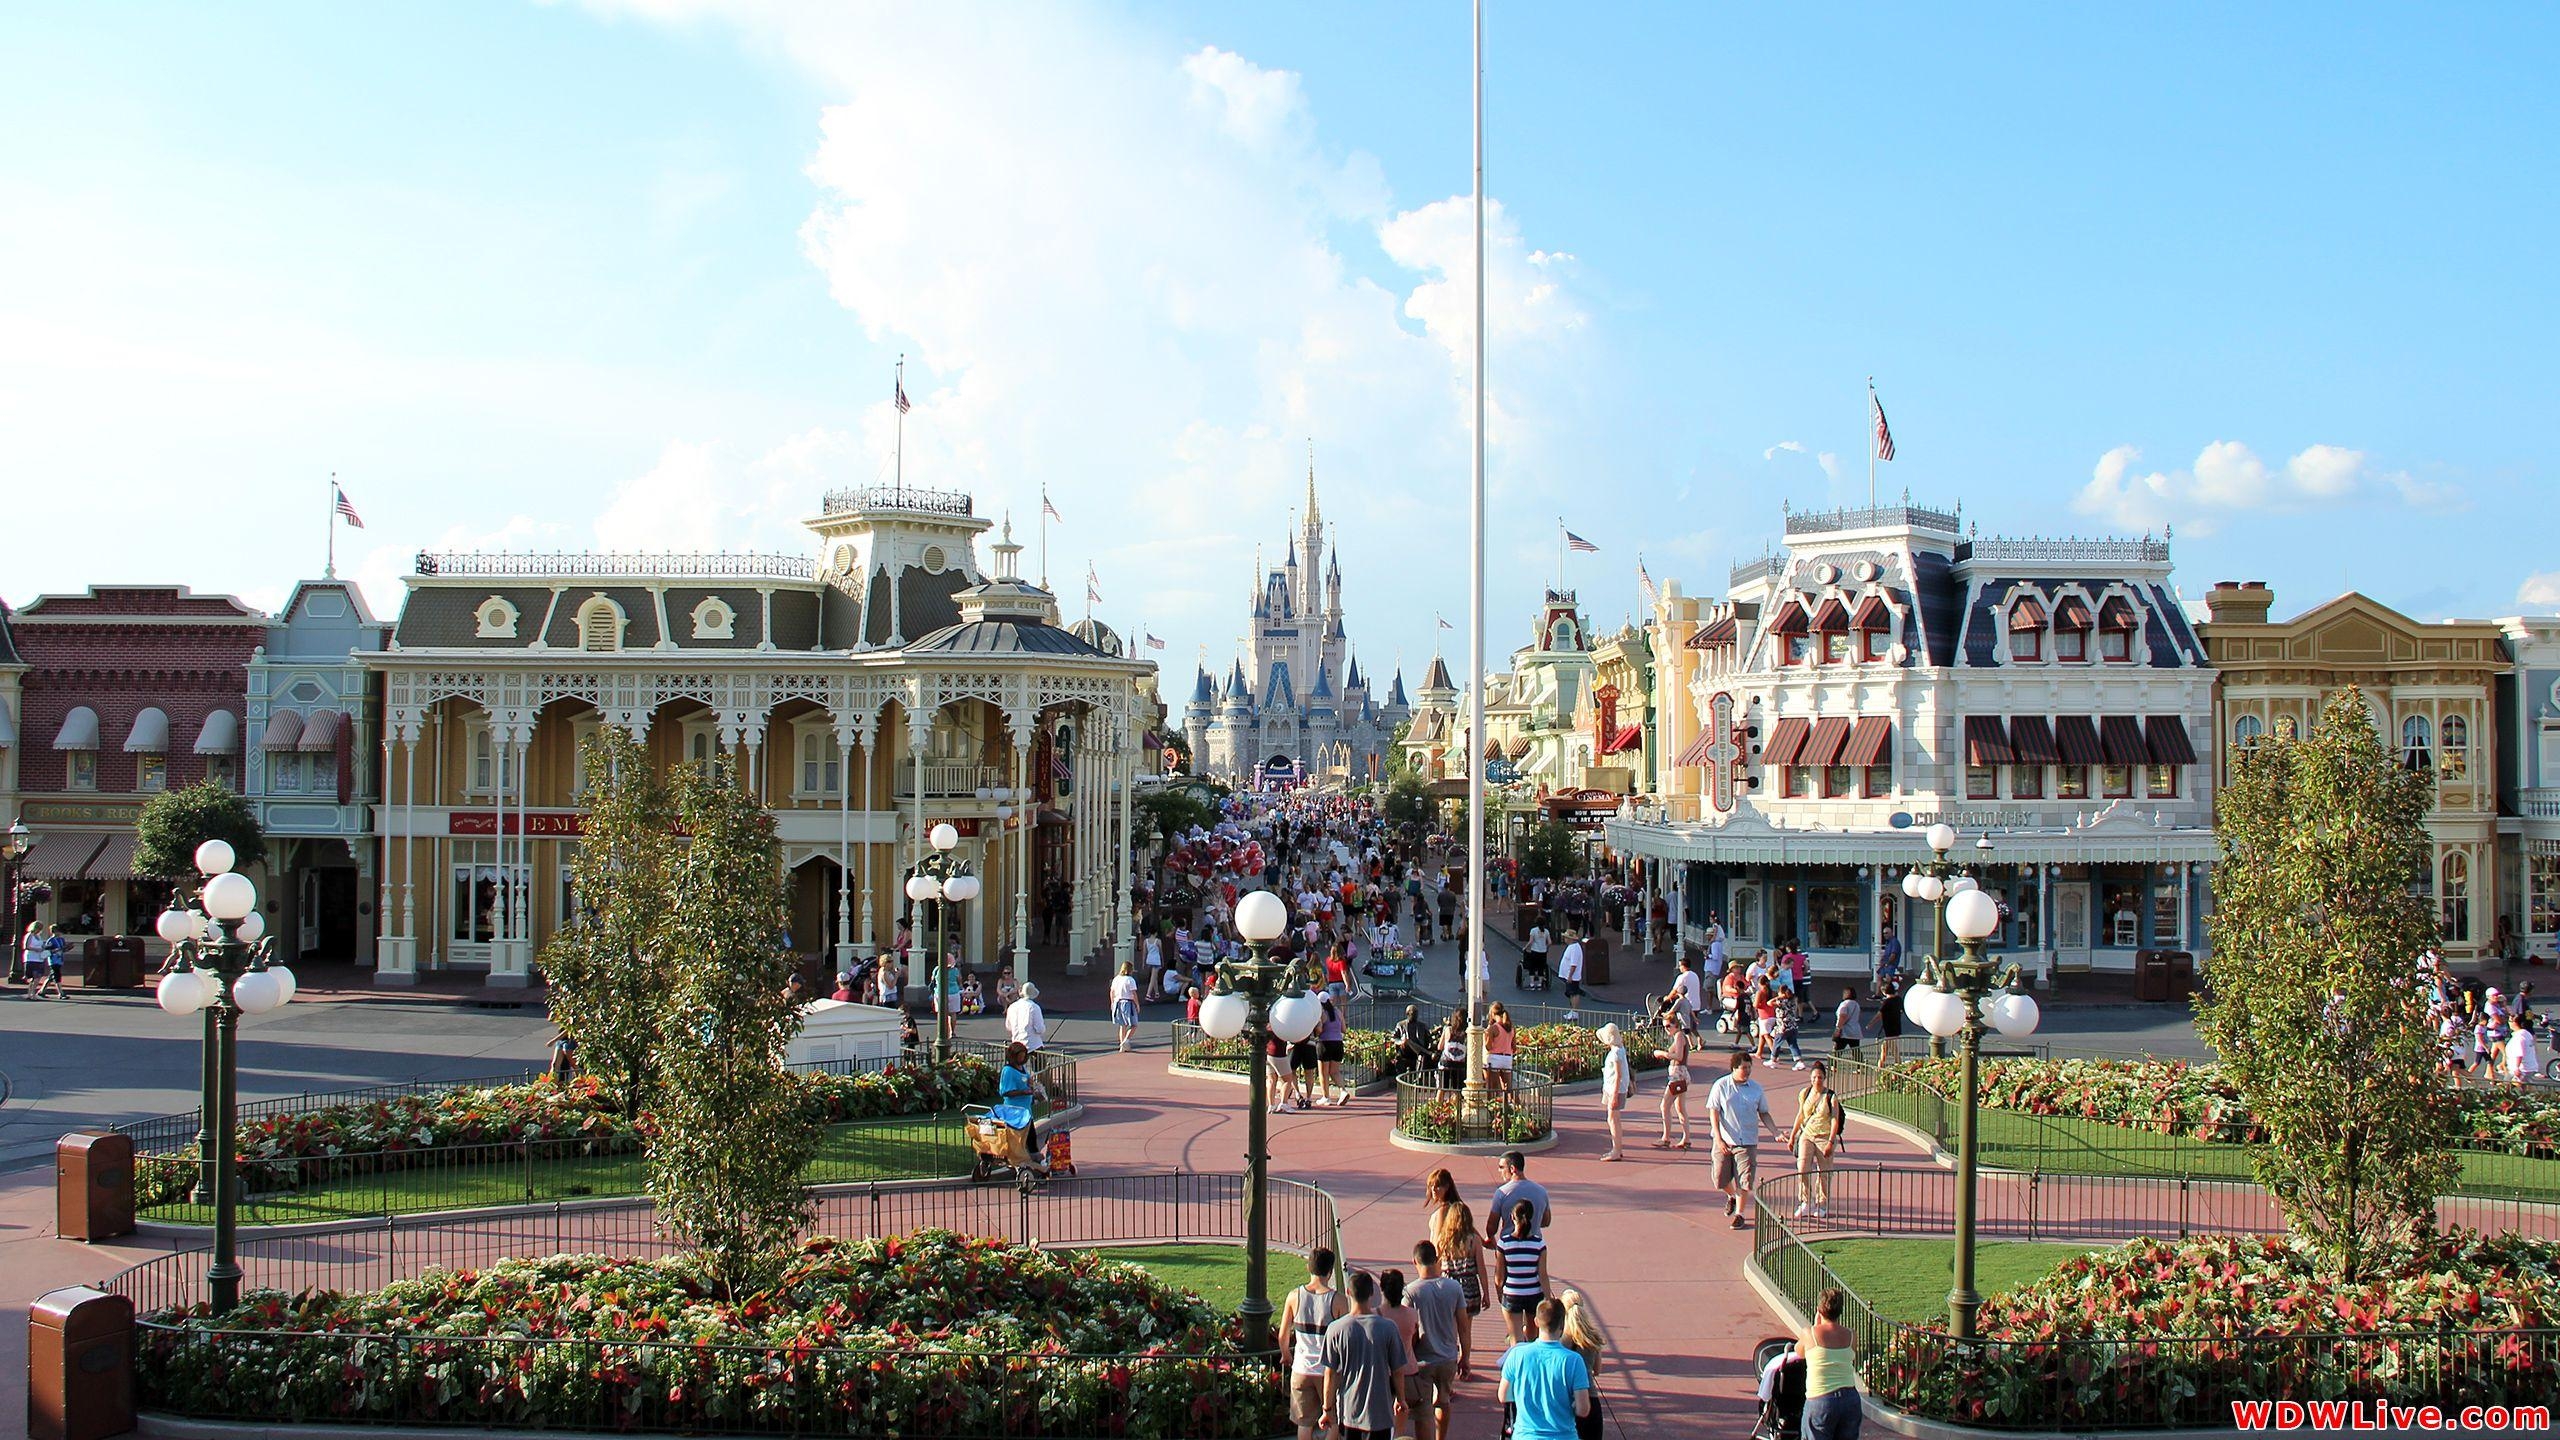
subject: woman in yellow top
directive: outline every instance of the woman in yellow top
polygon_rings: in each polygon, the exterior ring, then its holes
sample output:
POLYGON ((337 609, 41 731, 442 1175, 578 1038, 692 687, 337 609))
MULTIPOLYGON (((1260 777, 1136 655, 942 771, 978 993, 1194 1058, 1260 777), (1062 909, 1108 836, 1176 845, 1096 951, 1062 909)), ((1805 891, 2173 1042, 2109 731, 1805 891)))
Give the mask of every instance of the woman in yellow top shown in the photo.
POLYGON ((1800 1184, 1799 1201, 1794 1212, 1797 1216, 1825 1217, 1844 1121, 1843 1107, 1838 1093, 1827 1085, 1827 1065, 1817 1060, 1811 1063, 1808 1086, 1799 1094, 1795 1119, 1782 1137, 1796 1158, 1800 1184))
POLYGON ((1801 1426, 1805 1440, 1856 1440, 1862 1429, 1863 1413, 1851 1332, 1840 1320, 1845 1297, 1838 1287, 1826 1287, 1817 1298, 1813 1321, 1799 1334, 1794 1350, 1806 1363, 1806 1403, 1801 1426))

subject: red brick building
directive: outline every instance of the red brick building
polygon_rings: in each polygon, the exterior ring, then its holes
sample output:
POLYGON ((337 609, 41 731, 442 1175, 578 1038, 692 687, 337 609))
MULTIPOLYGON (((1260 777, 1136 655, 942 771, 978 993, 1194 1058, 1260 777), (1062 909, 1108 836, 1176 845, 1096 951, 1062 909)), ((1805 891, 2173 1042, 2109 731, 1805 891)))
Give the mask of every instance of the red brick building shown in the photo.
POLYGON ((8 617, 20 665, 16 753, 20 816, 37 838, 24 874, 51 887, 51 898, 35 906, 35 920, 61 924, 68 933, 149 934, 166 888, 131 875, 135 820, 152 795, 211 777, 239 785, 245 667, 266 636, 266 617, 230 596, 196 595, 179 586, 97 586, 80 595, 42 596, 8 617))

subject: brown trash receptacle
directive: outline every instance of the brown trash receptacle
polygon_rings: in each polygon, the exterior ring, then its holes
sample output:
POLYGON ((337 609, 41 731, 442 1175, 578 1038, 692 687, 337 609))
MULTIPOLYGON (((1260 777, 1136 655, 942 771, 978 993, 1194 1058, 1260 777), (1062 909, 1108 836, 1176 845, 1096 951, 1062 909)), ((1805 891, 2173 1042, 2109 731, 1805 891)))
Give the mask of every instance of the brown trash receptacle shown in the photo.
POLYGON ((32 1440, 97 1440, 130 1432, 135 1428, 134 1307, 126 1297, 86 1287, 72 1287, 47 1293, 30 1306, 28 1336, 28 1432, 32 1440))
POLYGON ((134 1152, 130 1137, 109 1131, 81 1131, 63 1135, 57 1143, 57 1226, 62 1238, 95 1242, 132 1234, 135 1230, 134 1152))
POLYGON ((1608 984, 1611 978, 1611 944, 1606 931, 1598 931, 1584 938, 1584 952, 1585 984, 1594 986, 1608 984))
POLYGON ((2169 968, 2165 958, 2165 952, 2146 949, 2137 952, 2135 958, 2135 1000, 2142 1002, 2164 1002, 2171 998, 2169 991, 2169 968))
POLYGON ((144 968, 143 943, 138 936, 91 937, 84 943, 81 967, 81 982, 84 988, 128 989, 140 985, 144 968))
POLYGON ((2181 950, 2165 952, 2164 958, 2167 966, 2167 999, 2180 1000, 2191 999, 2195 992, 2195 970, 2193 953, 2181 950))
POLYGON ((84 988, 104 988, 107 982, 107 942, 105 937, 92 936, 82 943, 79 966, 80 980, 84 988))

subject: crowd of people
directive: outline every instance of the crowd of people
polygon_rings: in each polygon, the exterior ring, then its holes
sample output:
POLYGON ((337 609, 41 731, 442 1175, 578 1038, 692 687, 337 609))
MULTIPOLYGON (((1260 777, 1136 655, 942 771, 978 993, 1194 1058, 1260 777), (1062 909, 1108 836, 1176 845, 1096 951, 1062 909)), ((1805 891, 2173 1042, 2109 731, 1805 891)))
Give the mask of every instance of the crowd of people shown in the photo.
POLYGON ((2545 1070, 2557 1059, 2543 1039, 2547 1022, 2534 1009, 2534 984, 2529 980, 2518 985, 2513 995, 2476 977, 2459 976, 2444 967, 2432 949, 2420 958, 2419 972, 2430 1004, 2429 1016, 2443 1045, 2443 1064, 2449 1074, 2521 1085, 2552 1077, 2545 1070))

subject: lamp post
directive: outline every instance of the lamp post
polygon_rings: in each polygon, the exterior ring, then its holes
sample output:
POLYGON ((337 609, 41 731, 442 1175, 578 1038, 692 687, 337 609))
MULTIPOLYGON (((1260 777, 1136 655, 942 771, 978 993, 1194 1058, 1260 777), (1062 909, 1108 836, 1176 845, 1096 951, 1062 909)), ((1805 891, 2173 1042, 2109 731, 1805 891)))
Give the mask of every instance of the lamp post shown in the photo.
MULTIPOLYGON (((1913 899, 1927 901, 1933 905, 1932 951, 1922 965, 1924 974, 1943 962, 1947 903, 1956 894, 1979 885, 1950 854, 1960 838, 1953 827, 1942 822, 1929 826, 1924 836, 1933 858, 1911 868, 1903 877, 1902 888, 1913 899)), ((1945 1058, 1944 1038, 1933 1034, 1930 1043, 1931 1058, 1945 1058)), ((1986 835, 1976 843, 1985 860, 1992 844, 1986 835)))
POLYGON ((1961 1108, 1959 1114, 1953 1284, 1948 1297, 1952 1335, 1960 1339, 1973 1338, 1982 1298, 1974 1287, 1980 1046, 1986 1027, 2014 1039, 2033 1034, 2040 1018, 2036 1001, 2017 987, 2018 966, 1986 956, 1983 947, 2000 924, 1999 902, 1976 886, 1954 892, 1945 904, 1945 922, 1961 946, 1958 958, 1932 957, 1924 986, 1916 986, 1905 1008, 1937 1039, 1961 1036, 1961 1108))
POLYGON ((1247 947, 1243 956, 1218 964, 1214 991, 1203 1000, 1200 1017, 1202 1031, 1220 1041, 1247 1038, 1249 1091, 1245 1205, 1247 1265, 1245 1298, 1238 1309, 1249 1354, 1273 1349, 1272 1308, 1268 1295, 1267 1176, 1268 1043, 1274 1035, 1291 1045, 1313 1033, 1321 1014, 1317 1002, 1306 993, 1282 994, 1295 966, 1271 954, 1271 945, 1287 927, 1287 905, 1271 892, 1258 889, 1239 898, 1234 914, 1234 926, 1247 947))
POLYGON ((234 1171, 237 1098, 237 1027, 241 1014, 263 1014, 291 1001, 297 986, 290 969, 273 962, 253 882, 234 871, 235 853, 227 842, 213 838, 198 845, 193 862, 205 879, 189 909, 175 903, 159 917, 155 928, 181 961, 161 977, 156 994, 161 1008, 175 1015, 206 1013, 207 1061, 201 1102, 199 1200, 209 1199, 215 1210, 213 1257, 207 1276, 213 1313, 224 1313, 238 1304, 242 1273, 236 1258, 237 1183, 234 1171))
POLYGON ((13 822, 0 843, 0 865, 4 865, 8 884, 0 890, 0 899, 7 904, 7 920, 0 933, 5 933, 7 947, 5 958, 0 958, 0 966, 15 967, 20 954, 21 936, 19 928, 21 872, 22 863, 33 847, 35 837, 21 819, 13 822))
POLYGON ((972 901, 980 892, 980 882, 953 853, 959 839, 955 826, 945 822, 934 825, 928 835, 931 852, 917 863, 916 872, 906 881, 906 893, 912 901, 933 904, 933 1002, 937 1018, 936 1061, 948 1060, 955 1029, 954 981, 949 971, 946 932, 950 905, 972 901))

